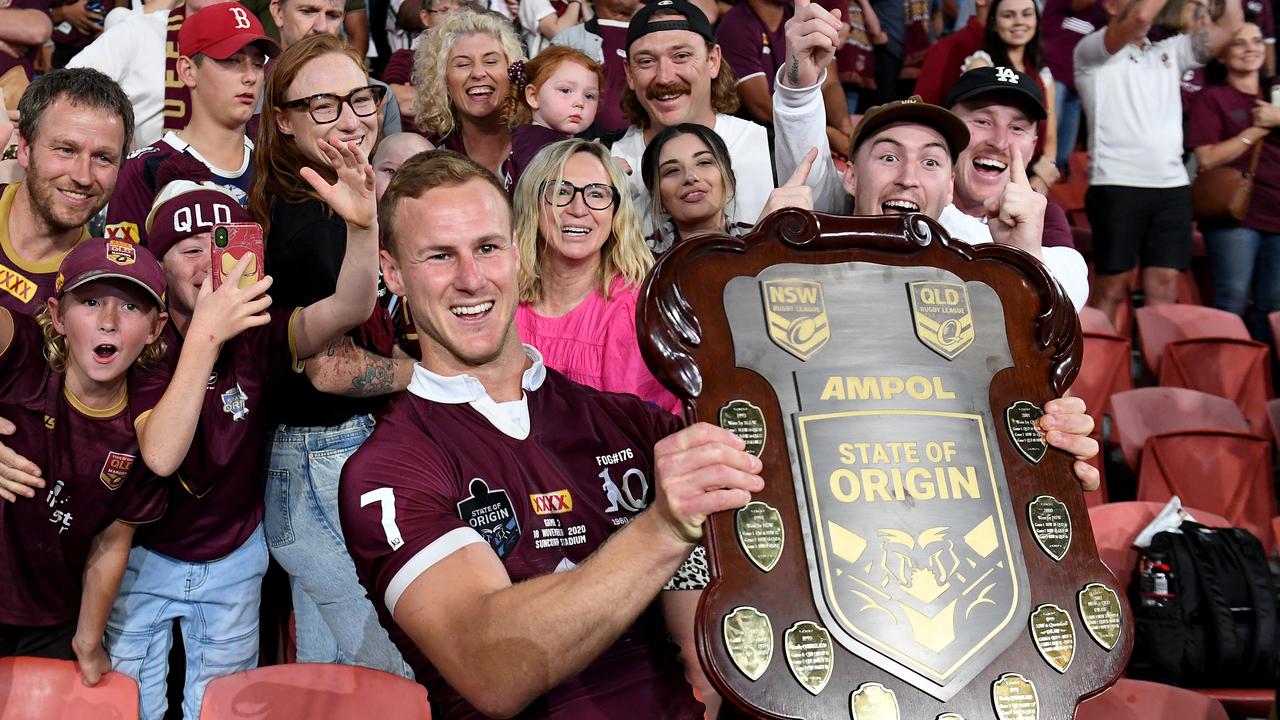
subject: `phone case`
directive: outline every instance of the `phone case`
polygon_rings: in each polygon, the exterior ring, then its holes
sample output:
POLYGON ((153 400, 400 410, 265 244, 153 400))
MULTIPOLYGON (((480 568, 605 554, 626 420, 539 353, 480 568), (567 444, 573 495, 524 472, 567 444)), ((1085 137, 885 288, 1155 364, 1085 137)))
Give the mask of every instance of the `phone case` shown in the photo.
POLYGON ((237 263, 246 254, 251 252, 254 256, 241 279, 239 285, 243 288, 255 283, 263 276, 263 235, 261 226, 256 223, 229 223, 215 225, 212 234, 212 269, 214 289, 220 287, 225 276, 230 273, 237 263))

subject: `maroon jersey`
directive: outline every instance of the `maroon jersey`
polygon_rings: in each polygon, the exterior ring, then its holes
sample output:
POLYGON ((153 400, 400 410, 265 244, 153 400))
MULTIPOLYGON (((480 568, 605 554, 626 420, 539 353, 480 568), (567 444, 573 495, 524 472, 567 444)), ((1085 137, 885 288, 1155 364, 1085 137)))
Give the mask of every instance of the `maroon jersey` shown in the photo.
MULTIPOLYGON (((339 509, 348 549, 383 625, 429 692, 434 715, 445 720, 483 717, 444 680, 392 617, 401 593, 434 562, 471 543, 488 543, 514 582, 574 568, 644 508, 654 493, 653 447, 658 440, 679 428, 680 420, 629 395, 604 393, 579 385, 539 363, 524 375, 530 431, 520 440, 500 430, 466 400, 431 401, 423 396, 436 396, 430 374, 418 368, 408 391, 380 416, 373 434, 345 465, 339 491, 339 509)), ((599 658, 516 716, 522 718, 702 718, 703 708, 693 697, 656 602, 599 658)))
MULTIPOLYGON (((139 531, 138 542, 150 549, 185 562, 206 562, 224 557, 242 545, 261 522, 263 515, 264 476, 270 433, 277 419, 267 410, 268 378, 303 368, 296 358, 292 334, 294 311, 273 311, 271 324, 247 330, 224 344, 208 380, 194 440, 172 483, 168 510, 162 520, 139 531)), ((130 406, 135 416, 142 418, 159 403, 176 368, 184 339, 170 322, 162 334, 168 345, 167 354, 158 365, 135 370, 130 377, 130 406)))
POLYGON ((739 83, 756 76, 763 75, 772 94, 777 71, 785 59, 785 23, 794 13, 790 4, 784 5, 782 21, 775 30, 770 30, 746 2, 740 2, 732 7, 720 20, 716 30, 717 39, 723 54, 739 83))
MULTIPOLYGON (((0 186, 0 306, 17 314, 33 316, 46 305, 47 299, 52 296, 58 270, 62 257, 39 263, 33 263, 20 259, 13 248, 8 229, 10 213, 15 196, 21 183, 0 186)), ((81 239, 89 237, 86 230, 81 239)))
POLYGON ((79 610, 83 575, 92 539, 115 521, 142 523, 154 521, 165 511, 166 485, 149 472, 142 460, 127 403, 103 412, 83 406, 64 385, 65 375, 51 370, 42 357, 42 332, 33 318, 14 314, 14 341, 0 357, 0 415, 15 423, 18 431, 4 442, 40 467, 47 486, 32 498, 0 503, 0 623, 30 627, 47 626, 76 620, 79 610))

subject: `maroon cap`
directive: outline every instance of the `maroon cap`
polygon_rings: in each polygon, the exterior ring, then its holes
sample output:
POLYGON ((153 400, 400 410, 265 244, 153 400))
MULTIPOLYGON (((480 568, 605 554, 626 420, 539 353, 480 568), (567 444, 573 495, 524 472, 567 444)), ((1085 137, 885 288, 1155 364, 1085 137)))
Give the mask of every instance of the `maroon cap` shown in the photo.
POLYGON ((178 41, 179 54, 190 58, 199 53, 223 61, 249 44, 256 44, 266 55, 273 55, 279 52, 277 43, 266 34, 260 21, 249 9, 237 2, 221 2, 209 6, 185 18, 179 30, 178 41))
POLYGON ((211 183, 199 183, 183 180, 178 180, 165 185, 158 194, 146 221, 147 245, 157 258, 163 259, 166 253, 177 243, 189 237, 204 232, 211 232, 215 224, 254 222, 252 216, 226 191, 211 183))
POLYGON ((152 253, 145 248, 123 240, 95 238, 82 241, 65 256, 60 265, 54 288, 56 296, 60 298, 66 292, 94 281, 113 278, 131 281, 145 289, 161 310, 165 309, 166 280, 163 270, 152 253))

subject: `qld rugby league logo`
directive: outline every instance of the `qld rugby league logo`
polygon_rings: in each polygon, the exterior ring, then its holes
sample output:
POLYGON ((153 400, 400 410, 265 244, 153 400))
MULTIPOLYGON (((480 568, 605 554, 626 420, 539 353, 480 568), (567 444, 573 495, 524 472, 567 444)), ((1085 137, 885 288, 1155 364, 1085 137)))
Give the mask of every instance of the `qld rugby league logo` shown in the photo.
POLYGON ((976 335, 966 286, 962 283, 937 281, 918 281, 908 283, 915 330, 920 341, 932 350, 948 360, 952 360, 973 343, 976 335))
POLYGON ((791 279, 761 281, 767 326, 771 340, 785 351, 805 362, 815 355, 830 340, 830 327, 821 284, 815 281, 791 279))

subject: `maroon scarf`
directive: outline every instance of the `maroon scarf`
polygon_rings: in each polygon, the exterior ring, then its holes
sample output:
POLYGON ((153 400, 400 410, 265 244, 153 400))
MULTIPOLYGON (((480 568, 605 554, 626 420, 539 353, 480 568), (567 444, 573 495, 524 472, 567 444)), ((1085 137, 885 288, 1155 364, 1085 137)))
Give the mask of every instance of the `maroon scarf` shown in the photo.
POLYGON ((180 5, 169 11, 165 45, 165 88, 163 116, 163 126, 165 131, 182 131, 189 122, 191 97, 189 89, 182 83, 177 73, 178 49, 178 37, 185 15, 185 5, 180 5))

